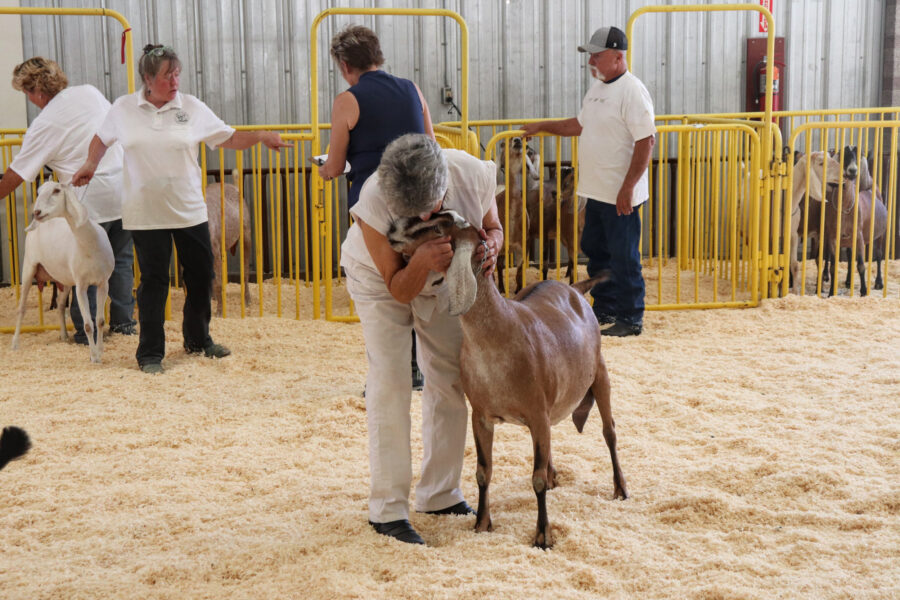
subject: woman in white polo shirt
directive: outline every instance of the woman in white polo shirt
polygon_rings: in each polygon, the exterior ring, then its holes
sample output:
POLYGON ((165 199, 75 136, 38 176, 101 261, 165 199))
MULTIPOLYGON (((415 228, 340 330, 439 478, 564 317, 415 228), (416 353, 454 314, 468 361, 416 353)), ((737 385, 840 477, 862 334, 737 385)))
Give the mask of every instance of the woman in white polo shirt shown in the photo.
MULTIPOLYGON (((29 101, 42 110, 25 131, 21 148, 0 181, 0 197, 6 197, 24 181, 34 181, 47 164, 61 183, 68 183, 87 157, 90 138, 102 123, 110 107, 108 100, 93 85, 68 86, 67 76, 56 62, 42 57, 33 57, 16 66, 13 72, 12 87, 25 93, 29 101)), ((115 256, 115 268, 109 280, 110 316, 110 332, 131 335, 135 333, 133 285, 133 258, 131 233, 122 227, 121 199, 122 191, 122 146, 114 145, 99 165, 92 183, 80 198, 92 217, 106 232, 115 256)), ((81 311, 73 292, 70 312, 75 331, 75 342, 87 344, 81 311)), ((95 290, 93 286, 87 291, 91 306, 88 315, 94 315, 95 290)))
POLYGON ((242 150, 260 142, 273 150, 288 146, 276 132, 238 132, 224 123, 199 98, 178 92, 181 64, 173 48, 158 45, 147 45, 139 62, 139 72, 144 86, 135 93, 118 98, 91 142, 87 161, 72 178, 75 185, 85 185, 93 175, 108 146, 120 142, 124 150, 124 196, 122 214, 124 227, 132 232, 142 276, 137 296, 139 310, 140 338, 136 356, 140 368, 146 373, 161 373, 165 351, 164 312, 169 283, 169 269, 172 241, 177 249, 186 290, 182 328, 185 348, 189 353, 202 352, 209 358, 220 358, 230 354, 229 348, 213 342, 209 334, 213 264, 206 207, 202 194, 204 178, 197 160, 200 142, 205 142, 212 150, 220 147, 242 150))

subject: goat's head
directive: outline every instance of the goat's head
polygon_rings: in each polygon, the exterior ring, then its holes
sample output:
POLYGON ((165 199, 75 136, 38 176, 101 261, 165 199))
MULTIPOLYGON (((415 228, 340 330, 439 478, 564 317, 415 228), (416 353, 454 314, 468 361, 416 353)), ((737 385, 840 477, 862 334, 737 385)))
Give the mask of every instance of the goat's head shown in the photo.
POLYGON ((449 310, 450 314, 456 316, 466 313, 475 301, 477 289, 477 277, 481 272, 481 264, 474 264, 474 252, 476 247, 483 242, 477 230, 454 211, 446 210, 434 214, 426 222, 418 217, 402 217, 392 224, 387 234, 388 240, 394 250, 406 257, 411 256, 422 243, 450 235, 454 254, 446 275, 450 295, 449 310))
MULTIPOLYGON (((845 179, 854 180, 857 176, 859 170, 858 161, 858 150, 856 146, 845 146, 842 152, 842 167, 845 179)), ((834 157, 840 154, 832 150, 831 155, 834 157)))
POLYGON ((818 151, 802 156, 794 167, 794 187, 801 186, 804 192, 806 188, 805 178, 808 173, 809 181, 809 193, 812 198, 819 201, 823 201, 822 184, 824 180, 829 187, 839 185, 841 178, 841 165, 826 152, 818 151))
MULTIPOLYGON (((536 180, 540 180, 540 173, 538 167, 540 160, 540 156, 534 148, 526 144, 521 137, 512 137, 509 142, 509 152, 510 174, 516 178, 521 177, 523 158, 523 149, 525 159, 526 175, 529 179, 536 180)), ((498 161, 501 169, 506 169, 506 140, 500 142, 498 149, 498 161)))
POLYGON ((88 220, 88 211, 78 200, 71 184, 62 184, 57 182, 49 181, 40 186, 33 210, 34 219, 28 230, 33 229, 39 223, 51 218, 64 217, 68 214, 73 217, 75 226, 80 226, 88 220))

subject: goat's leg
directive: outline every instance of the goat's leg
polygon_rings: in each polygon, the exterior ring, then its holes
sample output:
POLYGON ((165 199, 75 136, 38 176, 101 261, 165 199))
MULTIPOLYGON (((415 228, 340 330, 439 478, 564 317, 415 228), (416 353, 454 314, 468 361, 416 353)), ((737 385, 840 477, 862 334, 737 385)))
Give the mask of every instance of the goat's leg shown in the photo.
MULTIPOLYGON (((860 295, 865 297, 868 293, 868 285, 866 279, 866 271, 864 258, 865 254, 865 244, 862 232, 859 232, 857 238, 857 255, 856 259, 858 272, 860 280, 860 295)), ((852 259, 851 253, 848 249, 848 288, 850 281, 850 262, 852 259)))
POLYGON ((610 398, 611 394, 609 376, 603 358, 599 355, 597 372, 592 388, 602 420, 603 435, 609 450, 613 469, 614 493, 614 499, 626 499, 628 496, 625 479, 620 467, 617 455, 615 425, 611 410, 611 403, 610 398))
POLYGON ((245 304, 248 305, 251 303, 251 295, 249 287, 250 278, 249 271, 249 265, 252 249, 251 237, 248 231, 245 231, 244 244, 244 262, 243 266, 244 270, 244 296, 245 304))
POLYGON ((473 409, 472 415, 473 435, 476 447, 477 463, 476 478, 479 490, 479 496, 475 527, 476 532, 492 531, 492 524, 490 514, 488 490, 492 473, 492 458, 493 424, 485 418, 483 414, 473 409))
POLYGON ((548 459, 548 465, 547 469, 548 475, 548 479, 547 481, 548 485, 547 489, 553 489, 557 487, 558 483, 557 476, 557 472, 553 465, 552 458, 552 450, 548 459))
MULTIPOLYGON (((90 311, 83 309, 83 329, 88 341, 90 352, 90 358, 91 362, 96 363, 100 362, 100 357, 97 351, 97 345, 94 339, 94 324, 91 318, 90 311)), ((76 296, 80 307, 89 307, 87 291, 89 286, 83 282, 76 281, 76 296)))
POLYGON ((799 237, 796 231, 796 227, 794 227, 792 231, 790 243, 789 264, 790 275, 791 277, 792 293, 799 294, 802 288, 799 275, 800 275, 800 266, 797 258, 797 254, 799 241, 799 237))
POLYGON ((876 276, 875 281, 873 287, 875 290, 879 290, 883 289, 883 281, 881 273, 881 258, 876 258, 876 276))
POLYGON ((551 439, 549 422, 546 418, 530 425, 534 451, 534 467, 532 481, 537 500, 538 512, 536 531, 533 545, 542 549, 552 548, 554 542, 548 518, 546 506, 546 494, 549 484, 550 445, 551 439))
POLYGON ((105 307, 109 289, 108 280, 104 280, 101 284, 96 286, 96 299, 95 318, 97 332, 96 349, 97 360, 94 362, 100 362, 103 350, 103 332, 106 324, 105 319, 105 307))
MULTIPOLYGON (((67 310, 72 311, 68 301, 72 288, 69 286, 64 286, 62 292, 58 298, 58 304, 57 308, 60 325, 60 330, 59 334, 60 340, 64 342, 68 340, 68 335, 66 321, 66 314, 67 310)), ((83 314, 89 315, 89 311, 85 310, 83 314)), ((54 283, 54 290, 58 289, 54 283)))
POLYGON ((27 297, 32 285, 32 282, 37 272, 38 265, 34 263, 25 262, 22 269, 20 281, 22 282, 21 289, 21 295, 18 307, 16 313, 16 323, 15 330, 11 344, 12 350, 18 350, 21 325, 25 313, 27 297))
POLYGON ((216 303, 216 316, 221 317, 223 313, 223 305, 224 301, 222 297, 223 284, 222 273, 222 257, 217 240, 211 243, 213 255, 213 262, 214 272, 212 296, 216 303))

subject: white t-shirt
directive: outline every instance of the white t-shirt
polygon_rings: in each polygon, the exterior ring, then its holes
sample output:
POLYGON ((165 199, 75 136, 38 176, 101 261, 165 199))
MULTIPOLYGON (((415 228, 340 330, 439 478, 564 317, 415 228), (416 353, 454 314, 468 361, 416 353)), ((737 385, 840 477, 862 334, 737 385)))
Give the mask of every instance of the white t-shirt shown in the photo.
POLYGON ((178 93, 172 101, 158 108, 146 100, 144 88, 137 92, 117 98, 97 134, 106 146, 120 141, 124 150, 124 197, 122 213, 124 229, 141 230, 191 227, 207 221, 207 211, 202 194, 203 176, 198 162, 199 144, 204 141, 212 150, 229 139, 235 131, 213 113, 202 101, 191 95, 178 93))
MULTIPOLYGON (((595 81, 584 98, 582 108, 577 118, 582 127, 579 143, 578 195, 614 205, 632 159, 635 142, 656 133, 654 109, 649 93, 640 80, 627 72, 611 83, 595 81)), ((634 189, 632 204, 636 207, 649 197, 648 178, 646 170, 634 189)))
MULTIPOLYGON (((483 161, 463 151, 450 149, 444 149, 448 165, 448 190, 443 202, 443 209, 452 209, 461 215, 467 222, 480 229, 485 216, 493 204, 497 165, 491 161, 483 161)), ((364 182, 358 202, 349 210, 355 219, 362 219, 367 225, 386 236, 391 225, 399 216, 391 213, 382 195, 377 171, 364 182)), ((361 265, 377 273, 377 268, 369 253, 360 226, 355 223, 349 229, 347 237, 343 243, 341 265, 346 268, 361 265)), ((444 277, 443 273, 431 272, 423 290, 423 294, 436 293, 434 282, 444 277)), ((379 273, 377 279, 384 283, 379 273)))
MULTIPOLYGON (((90 85, 82 85, 63 89, 44 107, 28 128, 24 136, 21 149, 9 167, 25 181, 33 181, 46 164, 52 168, 60 182, 69 183, 73 175, 86 161, 91 140, 105 118, 111 105, 97 89, 90 85)), ((122 170, 122 148, 118 144, 110 147, 99 164, 91 183, 78 194, 91 213, 91 218, 100 223, 121 219, 122 170)))

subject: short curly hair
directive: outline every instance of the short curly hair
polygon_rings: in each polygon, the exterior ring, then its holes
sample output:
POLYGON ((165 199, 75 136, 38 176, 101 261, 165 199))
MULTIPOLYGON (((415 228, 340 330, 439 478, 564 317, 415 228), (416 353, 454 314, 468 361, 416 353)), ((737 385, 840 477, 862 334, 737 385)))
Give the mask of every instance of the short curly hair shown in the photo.
POLYGON ((422 134, 406 134, 391 142, 385 150, 377 170, 379 186, 390 211, 398 216, 413 217, 432 210, 439 200, 443 198, 447 191, 449 178, 447 159, 439 144, 426 135, 422 134))
POLYGON ((369 70, 372 66, 379 67, 385 62, 381 49, 379 40, 375 32, 366 27, 357 25, 350 25, 332 37, 330 53, 334 60, 347 63, 350 67, 360 70, 369 70))
POLYGON ((68 83, 67 77, 59 64, 52 60, 41 57, 33 57, 16 66, 13 71, 12 85, 14 89, 27 92, 42 92, 51 98, 67 87, 68 83))

